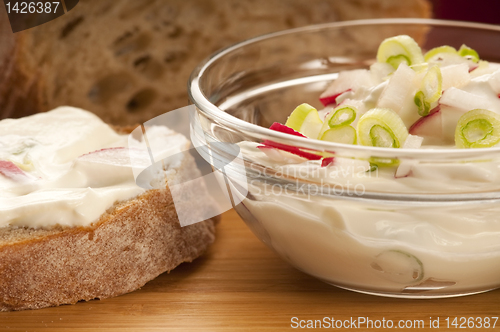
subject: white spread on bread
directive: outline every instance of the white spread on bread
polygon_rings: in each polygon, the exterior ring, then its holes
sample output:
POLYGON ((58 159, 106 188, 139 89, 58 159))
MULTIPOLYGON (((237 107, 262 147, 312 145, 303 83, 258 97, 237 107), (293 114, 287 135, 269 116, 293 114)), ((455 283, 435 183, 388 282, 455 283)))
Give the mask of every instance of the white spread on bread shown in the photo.
MULTIPOLYGON (((135 183, 130 161, 124 162, 120 160, 129 153, 124 153, 130 142, 141 146, 139 141, 129 140, 129 135, 120 135, 92 113, 71 107, 61 107, 52 111, 18 119, 8 119, 0 121, 0 227, 31 227, 35 228, 55 226, 86 226, 95 221, 116 202, 130 199, 146 191, 135 183)), ((186 138, 165 127, 157 127, 153 138, 159 141, 168 137, 168 149, 183 147, 190 143, 186 138)))

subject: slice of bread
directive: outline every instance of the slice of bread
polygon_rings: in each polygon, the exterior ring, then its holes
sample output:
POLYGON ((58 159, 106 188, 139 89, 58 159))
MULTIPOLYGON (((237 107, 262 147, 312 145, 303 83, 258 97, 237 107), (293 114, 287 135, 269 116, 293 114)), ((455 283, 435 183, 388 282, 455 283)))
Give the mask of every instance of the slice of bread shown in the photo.
POLYGON ((29 112, 41 112, 63 105, 70 105, 90 110, 109 123, 125 125, 144 122, 160 114, 184 106, 188 103, 186 84, 191 72, 200 61, 215 51, 242 40, 266 33, 318 23, 369 18, 400 17, 431 17, 430 6, 426 0, 351 0, 347 1, 329 0, 254 0, 250 1, 230 0, 225 1, 209 0, 148 0, 144 1, 128 0, 80 0, 77 6, 62 17, 37 27, 17 33, 15 47, 11 50, 7 66, 9 74, 0 81, 0 118, 21 116, 29 112))
MULTIPOLYGON (((0 311, 35 309, 64 304, 72 304, 82 300, 103 299, 119 295, 136 290, 165 271, 170 271, 183 262, 190 262, 202 254, 215 239, 215 218, 184 227, 180 227, 170 190, 166 188, 149 190, 130 200, 117 202, 88 227, 54 227, 46 229, 36 229, 24 227, 0 227, 0 311)), ((210 206, 210 200, 205 188, 196 188, 196 192, 184 193, 186 202, 195 205, 200 217, 210 206)), ((200 175, 190 155, 186 154, 181 165, 176 170, 174 182, 178 183, 200 175)))

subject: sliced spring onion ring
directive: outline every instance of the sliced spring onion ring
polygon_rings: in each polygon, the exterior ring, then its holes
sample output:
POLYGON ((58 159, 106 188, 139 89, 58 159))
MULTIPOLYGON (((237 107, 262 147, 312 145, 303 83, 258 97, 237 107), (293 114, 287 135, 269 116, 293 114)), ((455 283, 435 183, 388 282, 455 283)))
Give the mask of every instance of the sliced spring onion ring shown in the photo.
POLYGON ((377 54, 377 61, 383 63, 390 63, 396 70, 401 63, 405 63, 409 66, 424 62, 424 59, 420 48, 412 37, 405 35, 402 35, 385 39, 379 46, 377 54))
POLYGON ((458 54, 463 57, 469 58, 474 62, 478 63, 480 59, 478 53, 473 49, 463 44, 458 51, 458 54))
POLYGON ((435 59, 435 58, 439 57, 440 54, 446 53, 457 54, 457 50, 453 47, 445 45, 446 46, 442 46, 434 48, 425 53, 424 58, 424 62, 428 62, 435 59))
POLYGON ((411 70, 412 69, 417 73, 428 70, 429 64, 427 63, 420 63, 410 66, 411 70))
POLYGON ((334 128, 335 127, 348 125, 352 123, 356 119, 356 115, 357 111, 356 107, 347 105, 345 106, 340 106, 334 109, 334 110, 331 114, 326 117, 328 118, 324 120, 327 121, 330 128, 334 128))
POLYGON ((318 136, 318 139, 322 139, 323 134, 330 129, 333 128, 349 125, 355 121, 357 112, 357 108, 355 106, 347 105, 340 105, 327 115, 318 136))
POLYGON ((427 101, 431 103, 438 101, 442 93, 442 76, 440 68, 436 65, 432 65, 428 70, 422 81, 422 91, 423 91, 427 101))
POLYGON ((377 170, 379 166, 378 165, 374 163, 370 163, 370 168, 365 172, 373 172, 377 170))
POLYGON ((369 160, 370 164, 376 165, 378 167, 390 167, 397 166, 401 163, 400 162, 397 158, 395 159, 391 158, 371 157, 369 160))
POLYGON ((434 60, 443 54, 456 54, 463 57, 468 58, 476 63, 479 62, 480 58, 477 52, 473 49, 463 44, 458 51, 454 48, 450 46, 445 45, 445 46, 436 47, 428 51, 424 56, 424 61, 427 62, 434 60))
POLYGON ((436 64, 429 67, 427 72, 422 80, 421 86, 421 90, 416 93, 414 98, 414 102, 418 108, 418 112, 420 116, 424 116, 428 115, 431 109, 432 104, 438 101, 442 94, 442 76, 440 68, 436 64))
POLYGON ((430 103, 426 102, 424 93, 422 91, 418 91, 415 95, 414 100, 415 105, 417 106, 419 115, 424 116, 429 114, 430 110, 430 103))
POLYGON ((491 111, 483 109, 474 109, 461 116, 458 122, 455 132, 455 143, 458 148, 481 148, 492 147, 500 142, 500 115, 491 111))
POLYGON ((307 103, 304 103, 295 108, 287 120, 285 125, 301 133, 310 138, 317 138, 323 124, 323 122, 320 117, 316 109, 307 103))
POLYGON ((401 63, 404 63, 408 65, 411 65, 411 61, 407 56, 400 54, 399 55, 391 56, 385 61, 393 67, 393 68, 397 69, 401 63))
POLYGON ((333 128, 326 130, 322 135, 320 139, 324 141, 327 141, 348 144, 357 144, 357 139, 356 130, 352 126, 348 125, 342 126, 337 126, 333 128))
POLYGON ((404 143, 408 135, 408 131, 401 118, 396 113, 389 109, 379 108, 375 108, 364 114, 360 119, 357 126, 357 130, 361 144, 367 146, 385 147, 392 148, 400 148, 404 143))
POLYGON ((372 268, 384 274, 385 278, 403 284, 411 284, 422 280, 424 276, 424 266, 420 259, 409 253, 399 250, 386 250, 377 255, 374 261, 371 265, 372 268))

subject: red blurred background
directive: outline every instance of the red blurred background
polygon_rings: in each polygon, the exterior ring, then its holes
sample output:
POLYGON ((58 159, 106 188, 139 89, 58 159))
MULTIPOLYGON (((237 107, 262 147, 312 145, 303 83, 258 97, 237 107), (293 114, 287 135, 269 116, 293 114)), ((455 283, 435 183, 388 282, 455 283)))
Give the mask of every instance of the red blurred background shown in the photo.
POLYGON ((496 24, 500 24, 500 0, 431 0, 433 6, 434 18, 441 19, 468 21, 496 24))

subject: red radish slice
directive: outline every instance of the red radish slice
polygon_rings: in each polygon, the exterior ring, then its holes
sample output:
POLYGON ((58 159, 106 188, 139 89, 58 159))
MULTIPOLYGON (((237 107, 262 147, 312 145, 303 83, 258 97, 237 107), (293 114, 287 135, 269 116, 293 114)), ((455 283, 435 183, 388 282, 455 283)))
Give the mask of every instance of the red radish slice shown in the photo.
POLYGON ((93 163, 106 164, 120 166, 126 166, 131 167, 129 149, 124 147, 118 147, 114 148, 107 148, 98 150, 82 155, 78 157, 77 161, 83 161, 93 163))
POLYGON ((346 100, 350 99, 354 97, 354 93, 352 90, 348 90, 338 96, 336 99, 337 106, 341 104, 346 100))
POLYGON ((269 129, 280 132, 284 133, 298 136, 307 138, 306 137, 306 136, 295 130, 278 122, 274 122, 270 127, 269 129))
POLYGON ((421 136, 425 138, 429 137, 438 138, 442 137, 442 119, 440 110, 439 106, 432 110, 431 110, 430 114, 424 117, 422 117, 418 120, 410 127, 409 132, 412 136, 413 135, 421 136))
POLYGON ((338 78, 331 83, 328 87, 326 91, 321 94, 320 99, 325 106, 334 103, 336 98, 340 95, 350 90, 361 88, 368 88, 375 85, 374 80, 369 70, 363 69, 359 69, 355 70, 344 71, 340 72, 338 78))
POLYGON ((412 175, 412 168, 417 162, 413 160, 406 160, 401 162, 396 171, 394 177, 397 178, 402 178, 407 177, 412 175))
POLYGON ((98 150, 82 155, 76 159, 73 167, 79 172, 85 175, 87 182, 86 186, 93 187, 98 187, 115 185, 126 179, 134 180, 134 174, 145 169, 153 164, 148 151, 144 149, 132 148, 118 147, 116 148, 109 148, 98 150))
MULTIPOLYGON (((300 149, 296 147, 279 143, 270 140, 266 140, 262 142, 263 147, 270 147, 275 148, 292 153, 292 154, 311 160, 318 160, 322 158, 321 156, 316 154, 307 152, 300 149)), ((276 122, 271 125, 270 129, 288 134, 307 138, 307 137, 296 131, 280 123, 276 122)), ((262 147, 262 146, 258 146, 258 148, 262 147)))
POLYGON ((291 164, 304 162, 304 161, 303 157, 298 156, 276 148, 267 146, 257 146, 257 147, 261 152, 265 153, 268 158, 274 161, 281 163, 291 164))
POLYGON ((21 169, 15 164, 13 162, 9 161, 0 160, 0 174, 16 182, 25 182, 35 180, 31 177, 21 169))
POLYGON ((336 105, 337 103, 336 98, 346 93, 352 91, 351 89, 347 89, 349 90, 342 91, 342 92, 327 96, 323 97, 320 97, 320 101, 325 107, 332 104, 336 105))
POLYGON ((301 157, 311 160, 319 160, 323 157, 321 156, 316 154, 303 151, 300 149, 296 147, 279 143, 273 141, 267 140, 266 140, 262 142, 262 144, 267 147, 271 147, 286 151, 301 157))
POLYGON ((266 146, 257 146, 258 149, 266 154, 271 160, 279 162, 284 162, 286 158, 285 158, 279 150, 275 148, 266 146))
POLYGON ((107 148, 91 152, 83 155, 77 158, 76 163, 81 164, 102 164, 112 166, 131 168, 132 167, 141 168, 150 166, 152 163, 149 155, 146 150, 122 147, 116 147, 114 148, 107 148))
POLYGON ((479 67, 480 66, 471 66, 468 71, 470 73, 479 67))
POLYGON ((335 158, 333 157, 326 157, 328 158, 323 158, 322 162, 321 167, 326 167, 332 164, 334 164, 335 158))
POLYGON ((443 144, 455 144, 455 131, 460 117, 468 111, 443 105, 442 104, 440 108, 442 123, 442 134, 443 144))

